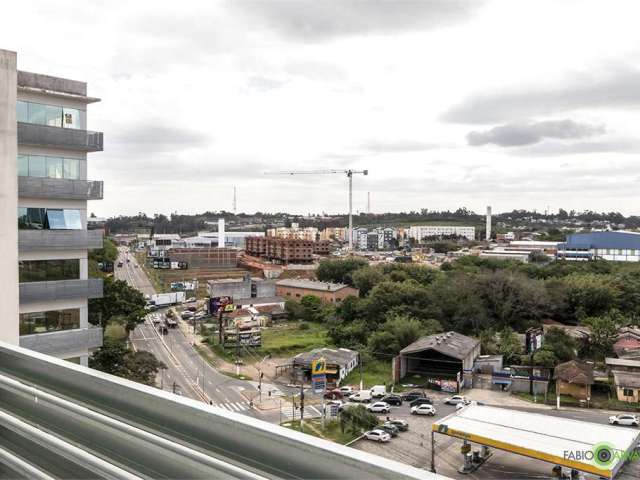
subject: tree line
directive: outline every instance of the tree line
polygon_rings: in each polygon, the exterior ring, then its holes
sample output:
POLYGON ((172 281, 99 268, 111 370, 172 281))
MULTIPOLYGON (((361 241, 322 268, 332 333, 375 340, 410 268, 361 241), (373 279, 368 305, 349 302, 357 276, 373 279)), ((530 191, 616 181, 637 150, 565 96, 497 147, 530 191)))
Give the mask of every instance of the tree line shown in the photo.
POLYGON ((618 327, 637 323, 640 316, 640 265, 599 261, 595 262, 555 262, 548 264, 529 264, 467 256, 452 263, 443 271, 428 266, 394 263, 370 266, 364 260, 354 259, 321 261, 316 273, 318 280, 345 283, 360 289, 360 298, 350 297, 336 306, 324 304, 314 297, 304 297, 300 302, 290 301, 286 306, 294 318, 327 323, 330 340, 336 345, 361 350, 382 357, 390 357, 423 335, 451 330, 480 338, 485 353, 503 353, 507 362, 520 362, 522 353, 522 339, 518 336, 529 328, 542 326, 543 320, 554 320, 563 324, 588 326, 592 332, 590 344, 579 344, 559 329, 544 339, 548 346, 538 357, 539 363, 551 366, 579 355, 600 360, 610 353, 618 327))

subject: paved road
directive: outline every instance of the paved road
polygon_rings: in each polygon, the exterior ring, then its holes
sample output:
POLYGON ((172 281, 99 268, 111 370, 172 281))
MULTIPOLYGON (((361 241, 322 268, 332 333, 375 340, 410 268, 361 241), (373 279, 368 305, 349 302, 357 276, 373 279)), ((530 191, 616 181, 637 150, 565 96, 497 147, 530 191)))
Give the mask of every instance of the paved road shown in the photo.
MULTIPOLYGON (((169 329, 169 333, 162 336, 152 322, 153 316, 164 316, 167 310, 159 310, 149 315, 144 324, 140 325, 131 333, 130 340, 136 349, 149 351, 166 364, 168 368, 162 372, 159 383, 164 390, 170 391, 232 411, 258 417, 260 412, 250 408, 249 402, 242 392, 246 392, 250 398, 257 393, 256 388, 250 383, 224 375, 203 360, 193 347, 189 338, 179 329, 169 329)), ((116 278, 126 281, 146 294, 151 295, 156 293, 144 271, 138 264, 133 254, 124 247, 119 247, 119 261, 123 261, 123 266, 115 269, 116 278)))

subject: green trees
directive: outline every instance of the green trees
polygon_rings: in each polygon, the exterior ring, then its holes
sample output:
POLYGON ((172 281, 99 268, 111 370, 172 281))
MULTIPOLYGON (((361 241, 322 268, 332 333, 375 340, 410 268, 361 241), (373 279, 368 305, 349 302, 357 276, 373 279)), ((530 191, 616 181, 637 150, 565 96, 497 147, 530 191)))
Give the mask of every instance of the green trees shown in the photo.
POLYGON ((166 369, 166 365, 157 359, 152 353, 145 351, 133 351, 123 343, 115 341, 109 339, 105 339, 103 346, 89 358, 89 367, 137 382, 149 385, 154 385, 156 376, 160 369, 166 369))
POLYGON ((509 327, 504 327, 499 333, 499 340, 498 353, 502 354, 505 363, 519 363, 520 355, 522 352, 522 343, 514 331, 514 330, 509 327))
POLYGON ((560 328, 552 327, 545 334, 542 346, 533 356, 533 364, 548 367, 554 367, 558 364, 571 360, 575 358, 578 346, 573 338, 560 328))
POLYGON ((563 282, 566 289, 566 298, 568 310, 571 320, 579 321, 585 318, 606 314, 610 310, 617 306, 621 291, 621 286, 619 280, 615 276, 590 273, 584 274, 574 273, 564 277, 563 282))
POLYGON ((133 330, 137 324, 142 323, 146 314, 145 308, 146 302, 142 293, 138 290, 129 286, 126 282, 108 277, 104 279, 103 297, 98 299, 89 299, 89 322, 94 325, 101 325, 105 327, 109 321, 114 321, 124 326, 127 333, 133 330))
POLYGON ((364 267, 368 264, 366 260, 353 258, 347 258, 349 259, 331 260, 322 260, 319 265, 316 271, 316 277, 321 281, 337 283, 344 283, 349 285, 353 285, 352 273, 358 269, 364 267))
POLYGON ((610 353, 615 342, 618 329, 620 326, 620 317, 613 311, 601 316, 584 318, 582 324, 589 327, 591 331, 590 340, 590 345, 593 351, 596 360, 602 361, 610 353))
POLYGON ((372 428, 378 424, 378 419, 376 415, 367 411, 363 405, 356 405, 343 409, 340 415, 340 423, 341 431, 344 433, 348 426, 350 428, 352 433, 356 435, 362 432, 362 430, 367 430, 372 428))
POLYGON ((417 340, 422 336, 441 332, 442 328, 436 320, 429 320, 423 321, 404 315, 393 315, 382 325, 381 329, 370 335, 368 342, 369 351, 374 355, 380 357, 387 357, 397 355, 399 351, 417 340))

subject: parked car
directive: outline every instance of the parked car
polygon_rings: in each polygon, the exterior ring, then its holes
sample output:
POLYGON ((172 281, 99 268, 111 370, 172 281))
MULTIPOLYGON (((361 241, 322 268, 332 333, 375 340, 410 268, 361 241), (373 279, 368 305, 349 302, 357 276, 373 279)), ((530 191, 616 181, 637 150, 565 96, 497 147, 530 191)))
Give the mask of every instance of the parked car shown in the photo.
POLYGON ((391 419, 387 422, 392 424, 397 427, 400 431, 408 431, 409 427, 409 426, 408 422, 402 419, 391 419))
POLYGON ((181 317, 184 320, 190 319, 194 317, 194 313, 190 311, 187 310, 187 311, 182 312, 181 317))
POLYGON ((460 403, 464 403, 466 400, 464 396, 458 395, 453 395, 453 396, 446 398, 444 401, 445 404, 456 405, 460 403))
POLYGON ((374 398, 380 398, 385 396, 386 394, 386 386, 384 385, 374 385, 370 390, 371 396, 374 398))
POLYGON ((460 410, 466 406, 471 405, 485 405, 484 403, 480 401, 470 400, 465 400, 465 401, 456 405, 456 410, 460 410))
POLYGON ((405 392, 401 395, 404 401, 408 401, 409 402, 418 398, 424 397, 424 396, 423 392, 416 390, 412 390, 414 391, 405 392))
POLYGON ((123 262, 119 261, 121 262, 118 262, 117 267, 123 267, 123 262))
POLYGON ((195 306, 190 306, 186 308, 188 309, 187 310, 195 313, 197 311, 197 307, 195 306))
POLYGON ((390 441, 391 437, 390 434, 380 429, 375 429, 364 433, 364 437, 369 440, 386 443, 390 441))
POLYGON ((434 416, 436 413, 436 409, 432 406, 434 405, 426 404, 420 404, 422 405, 418 405, 411 407, 411 414, 418 415, 427 415, 434 416))
POLYGON ((403 398, 398 395, 391 394, 385 396, 380 400, 391 405, 399 406, 402 405, 402 399, 403 398))
POLYGON ((343 394, 339 389, 335 389, 335 390, 328 391, 323 395, 325 399, 335 400, 337 399, 341 399, 343 398, 343 394))
POLYGON ((426 404, 432 405, 433 403, 432 399, 431 399, 427 397, 420 397, 413 400, 409 403, 411 407, 419 405, 426 404))
POLYGON ((390 412, 390 405, 384 402, 376 402, 372 404, 371 404, 366 407, 369 412, 376 413, 386 413, 390 412))
POLYGON ((338 388, 344 394, 351 394, 355 392, 353 387, 349 386, 342 386, 338 388))
POLYGON ((196 297, 191 297, 187 299, 186 298, 185 303, 189 303, 196 302, 196 297))
POLYGON ((371 395, 369 391, 365 390, 362 390, 358 392, 349 396, 349 400, 356 402, 365 402, 367 403, 371 401, 371 395))
POLYGON ((395 437, 397 436, 399 432, 399 428, 391 423, 392 422, 384 422, 379 428, 383 430, 391 435, 391 437, 395 437))
POLYGON ((617 425, 638 426, 640 423, 640 417, 634 414, 620 414, 609 417, 609 423, 613 425, 617 425))

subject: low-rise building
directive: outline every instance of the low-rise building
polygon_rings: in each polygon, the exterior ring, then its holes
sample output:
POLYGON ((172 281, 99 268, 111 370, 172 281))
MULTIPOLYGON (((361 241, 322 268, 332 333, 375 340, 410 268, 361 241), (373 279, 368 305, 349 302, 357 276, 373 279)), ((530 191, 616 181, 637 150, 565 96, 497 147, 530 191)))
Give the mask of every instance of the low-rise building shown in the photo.
POLYGON ((428 384, 449 392, 458 391, 463 380, 463 372, 473 370, 474 363, 480 355, 480 341, 453 331, 425 336, 401 350, 399 356, 394 359, 393 366, 393 375, 394 381, 399 381, 407 375, 417 375, 425 379, 428 384))
POLYGON ((344 348, 333 349, 329 348, 320 348, 301 353, 290 359, 290 365, 292 366, 294 378, 309 381, 311 376, 311 362, 321 359, 326 360, 326 366, 327 388, 339 386, 341 381, 354 369, 358 366, 359 360, 359 352, 344 348))
POLYGON ((618 231, 606 231, 602 232, 578 233, 568 235, 566 242, 558 244, 557 258, 571 260, 582 260, 582 261, 603 259, 610 261, 623 261, 636 262, 640 261, 640 232, 618 231))
POLYGON ((254 300, 253 304, 257 304, 258 300, 262 298, 266 298, 271 299, 276 296, 275 281, 257 278, 253 278, 246 274, 243 278, 230 278, 207 281, 209 298, 229 296, 233 298, 236 305, 239 305, 236 299, 244 301, 246 300, 254 300))
POLYGON ((318 236, 318 229, 315 227, 301 227, 296 223, 292 223, 291 227, 280 227, 269 229, 267 231, 267 236, 272 237, 286 239, 296 239, 301 240, 316 241, 318 236))
POLYGON ((303 279, 284 279, 276 282, 276 294, 281 297, 299 299, 305 296, 310 295, 315 296, 328 303, 339 303, 349 296, 353 296, 357 297, 359 293, 358 289, 344 284, 339 284, 303 279))
POLYGON ((554 378, 556 382, 556 393, 562 395, 567 395, 579 400, 589 400, 591 396, 591 386, 594 382, 594 378, 593 367, 589 364, 575 360, 570 361, 557 365, 554 371, 554 378))

